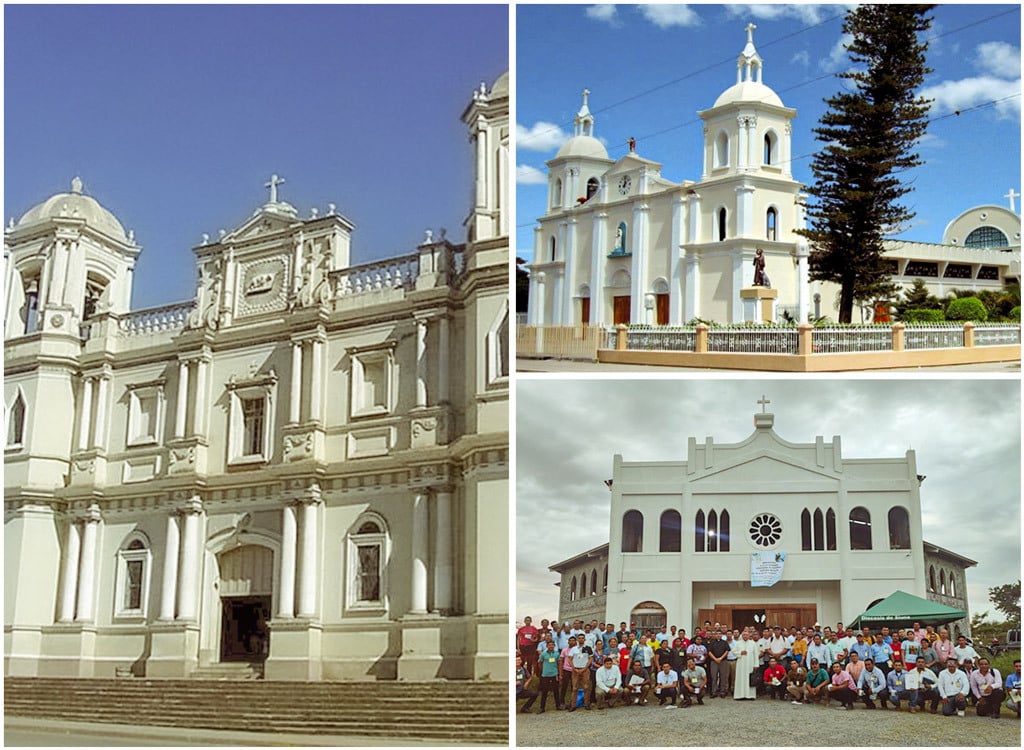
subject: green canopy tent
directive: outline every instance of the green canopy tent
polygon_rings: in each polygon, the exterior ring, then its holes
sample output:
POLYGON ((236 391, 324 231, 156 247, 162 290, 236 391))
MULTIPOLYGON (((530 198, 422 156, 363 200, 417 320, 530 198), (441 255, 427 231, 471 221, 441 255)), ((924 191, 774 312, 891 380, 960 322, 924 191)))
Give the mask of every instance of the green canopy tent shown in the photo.
POLYGON ((951 607, 903 592, 899 590, 873 605, 851 622, 850 626, 854 628, 884 626, 899 628, 912 626, 915 621, 925 625, 942 625, 966 617, 966 613, 962 610, 951 607))

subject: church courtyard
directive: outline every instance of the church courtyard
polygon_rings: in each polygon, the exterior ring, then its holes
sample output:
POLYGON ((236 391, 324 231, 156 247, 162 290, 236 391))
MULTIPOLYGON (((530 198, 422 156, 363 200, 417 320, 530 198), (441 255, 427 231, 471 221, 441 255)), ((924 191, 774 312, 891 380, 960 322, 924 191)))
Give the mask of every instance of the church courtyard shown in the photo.
POLYGON ((927 714, 876 710, 865 716, 866 709, 859 706, 852 711, 760 699, 755 702, 737 702, 730 699, 714 699, 701 706, 669 710, 652 702, 647 705, 588 711, 580 709, 571 714, 556 710, 549 704, 545 715, 517 714, 516 733, 518 746, 579 746, 584 747, 665 746, 765 746, 767 737, 776 746, 1021 746, 1020 722, 1005 710, 999 720, 975 716, 971 708, 963 718, 927 714))

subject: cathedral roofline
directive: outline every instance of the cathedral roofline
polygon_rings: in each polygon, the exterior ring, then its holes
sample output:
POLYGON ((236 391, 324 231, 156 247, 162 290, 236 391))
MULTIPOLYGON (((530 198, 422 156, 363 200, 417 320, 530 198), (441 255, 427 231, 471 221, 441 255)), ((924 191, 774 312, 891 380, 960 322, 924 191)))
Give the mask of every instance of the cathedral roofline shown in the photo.
POLYGON ((609 550, 609 544, 605 543, 567 559, 548 567, 550 571, 561 572, 562 568, 570 567, 581 561, 594 558, 607 557, 609 550))

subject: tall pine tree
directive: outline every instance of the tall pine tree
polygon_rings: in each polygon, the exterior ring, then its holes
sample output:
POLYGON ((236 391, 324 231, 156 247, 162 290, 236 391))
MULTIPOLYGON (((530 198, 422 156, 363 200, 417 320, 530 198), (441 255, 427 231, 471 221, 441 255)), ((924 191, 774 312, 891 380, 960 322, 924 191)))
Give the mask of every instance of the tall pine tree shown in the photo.
POLYGON ((799 231, 810 240, 810 278, 840 284, 839 322, 851 323, 854 301, 885 297, 893 290, 883 252, 883 235, 905 225, 915 214, 897 201, 913 188, 901 181, 901 173, 923 163, 913 147, 926 130, 929 101, 915 95, 930 70, 925 63, 927 44, 919 36, 931 26, 930 5, 883 5, 861 5, 848 12, 842 30, 853 37, 847 49, 855 68, 838 76, 850 82, 849 89, 826 100, 829 108, 814 132, 823 145, 810 165, 816 181, 807 189, 814 199, 808 207, 809 229, 799 231))

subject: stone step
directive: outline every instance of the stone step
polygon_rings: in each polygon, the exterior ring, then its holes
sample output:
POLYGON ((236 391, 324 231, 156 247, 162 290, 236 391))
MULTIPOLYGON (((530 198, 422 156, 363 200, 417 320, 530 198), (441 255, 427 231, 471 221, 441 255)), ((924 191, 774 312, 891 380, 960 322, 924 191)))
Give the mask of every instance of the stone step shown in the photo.
MULTIPOLYGON (((7 715, 94 722, 330 735, 343 735, 482 744, 508 744, 508 686, 500 683, 440 682, 409 683, 393 681, 307 683, 253 680, 159 680, 134 678, 110 679, 6 678, 4 700, 7 715)), ((242 672, 234 664, 234 674, 242 672)))

